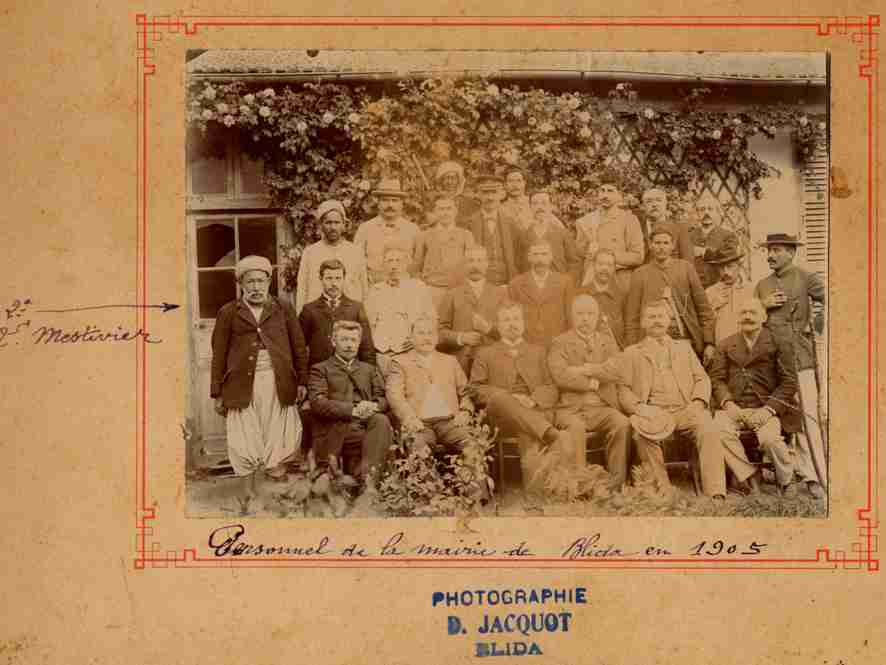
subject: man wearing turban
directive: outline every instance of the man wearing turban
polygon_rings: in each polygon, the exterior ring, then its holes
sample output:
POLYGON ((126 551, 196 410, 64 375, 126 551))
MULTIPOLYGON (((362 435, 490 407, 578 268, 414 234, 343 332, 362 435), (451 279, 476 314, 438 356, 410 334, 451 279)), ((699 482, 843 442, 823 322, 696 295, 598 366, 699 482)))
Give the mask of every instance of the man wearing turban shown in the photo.
POLYGON ((345 239, 344 233, 348 225, 348 220, 344 207, 340 201, 333 199, 322 202, 316 209, 315 215, 322 234, 322 239, 304 249, 300 259, 296 289, 294 293, 296 311, 298 315, 304 306, 320 297, 324 293, 320 276, 320 266, 324 261, 338 260, 345 266, 345 278, 342 288, 343 294, 350 299, 361 302, 365 299, 367 289, 365 257, 355 244, 345 239))
POLYGON ((259 256, 246 256, 236 264, 235 272, 242 298, 227 303, 219 309, 212 337, 211 385, 209 394, 215 401, 215 410, 226 418, 228 454, 235 475, 245 480, 244 512, 249 499, 256 496, 263 475, 277 480, 286 478, 285 463, 298 449, 303 434, 297 406, 306 396, 307 372, 307 354, 302 331, 295 313, 289 305, 269 295, 272 267, 269 259, 259 256))
POLYGON ((469 229, 469 218, 479 210, 480 206, 478 201, 465 195, 464 190, 466 180, 463 167, 459 163, 452 161, 445 161, 438 166, 435 176, 436 187, 439 191, 452 198, 456 204, 456 225, 462 228, 469 229))

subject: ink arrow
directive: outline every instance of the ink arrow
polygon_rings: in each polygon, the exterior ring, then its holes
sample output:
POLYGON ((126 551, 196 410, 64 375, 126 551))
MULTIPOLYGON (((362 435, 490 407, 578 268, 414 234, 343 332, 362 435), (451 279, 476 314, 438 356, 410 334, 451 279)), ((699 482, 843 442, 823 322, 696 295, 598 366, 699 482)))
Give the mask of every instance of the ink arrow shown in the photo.
POLYGON ((46 313, 58 313, 80 311, 114 308, 126 308, 161 309, 163 313, 176 309, 181 305, 164 302, 160 304, 148 305, 132 305, 128 304, 120 305, 107 305, 91 306, 62 309, 52 309, 36 310, 37 312, 46 313))

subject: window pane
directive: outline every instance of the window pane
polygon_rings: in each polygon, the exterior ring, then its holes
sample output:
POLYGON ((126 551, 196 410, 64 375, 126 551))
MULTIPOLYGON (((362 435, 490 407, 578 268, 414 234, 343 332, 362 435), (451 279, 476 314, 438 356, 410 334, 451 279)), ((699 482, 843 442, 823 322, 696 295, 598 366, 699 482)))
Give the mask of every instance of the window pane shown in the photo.
POLYGON ((264 169, 262 160, 253 161, 246 154, 241 154, 241 158, 240 163, 241 169, 240 173, 242 193, 248 195, 265 194, 267 190, 263 182, 264 169))
POLYGON ((248 218, 239 220, 239 234, 240 256, 256 255, 265 257, 273 264, 277 264, 276 231, 276 220, 272 217, 264 218, 248 218))
POLYGON ((191 194, 225 194, 227 190, 226 177, 227 170, 225 158, 203 157, 190 162, 191 174, 191 194))
POLYGON ((236 298, 236 292, 234 270, 225 270, 221 271, 198 272, 198 285, 200 318, 215 318, 220 307, 226 303, 236 298))
POLYGON ((216 219, 208 220, 204 219, 197 222, 196 242, 197 246, 197 267, 233 267, 236 261, 235 252, 235 234, 233 220, 229 219, 216 219))

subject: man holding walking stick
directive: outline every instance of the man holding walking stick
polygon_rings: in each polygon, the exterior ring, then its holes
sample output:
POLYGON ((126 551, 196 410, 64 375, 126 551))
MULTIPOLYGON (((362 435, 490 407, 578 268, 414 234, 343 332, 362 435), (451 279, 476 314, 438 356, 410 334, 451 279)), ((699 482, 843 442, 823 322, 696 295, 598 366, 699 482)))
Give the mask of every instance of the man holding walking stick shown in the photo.
POLYGON ((804 244, 794 236, 784 233, 769 234, 763 244, 767 249, 768 263, 773 272, 756 285, 755 294, 767 309, 768 320, 766 325, 775 336, 790 343, 793 347, 798 376, 800 406, 803 413, 803 430, 797 451, 801 458, 809 458, 818 475, 819 483, 807 483, 810 492, 816 499, 824 499, 827 483, 827 460, 825 444, 820 424, 822 420, 819 399, 817 358, 815 352, 815 333, 822 333, 824 325, 825 287, 821 278, 800 268, 793 264, 798 247, 804 244))

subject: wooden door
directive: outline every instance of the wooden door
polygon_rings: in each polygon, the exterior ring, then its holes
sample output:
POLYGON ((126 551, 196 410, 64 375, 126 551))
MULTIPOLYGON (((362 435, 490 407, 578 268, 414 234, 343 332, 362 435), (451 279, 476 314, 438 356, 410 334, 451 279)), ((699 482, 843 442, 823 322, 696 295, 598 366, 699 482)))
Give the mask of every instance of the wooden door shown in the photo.
POLYGON ((288 292, 280 292, 278 283, 279 263, 281 254, 280 245, 289 242, 290 236, 287 226, 279 216, 268 214, 213 214, 193 214, 188 220, 188 257, 189 289, 191 394, 189 417, 193 435, 188 456, 190 466, 207 467, 225 466, 227 456, 224 418, 215 413, 210 395, 210 381, 212 356, 211 339, 217 312, 226 303, 241 296, 235 279, 234 266, 242 256, 257 255, 267 257, 275 268, 271 286, 271 295, 288 299, 288 292))

